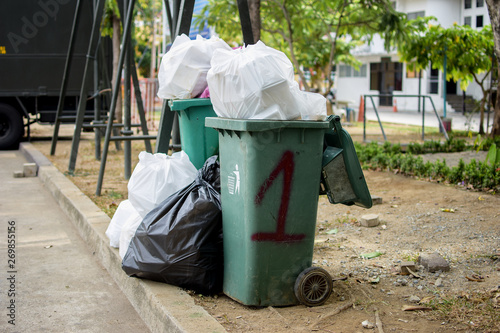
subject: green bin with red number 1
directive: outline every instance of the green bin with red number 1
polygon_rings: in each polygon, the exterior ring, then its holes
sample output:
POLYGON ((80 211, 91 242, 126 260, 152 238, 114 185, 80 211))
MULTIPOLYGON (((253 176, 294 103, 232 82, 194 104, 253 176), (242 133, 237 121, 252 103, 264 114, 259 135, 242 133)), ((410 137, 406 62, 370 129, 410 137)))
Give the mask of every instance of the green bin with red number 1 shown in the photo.
POLYGON ((329 127, 329 121, 293 121, 249 120, 218 118, 206 118, 206 125, 219 131, 219 154, 221 169, 221 196, 223 219, 224 247, 224 293, 242 304, 260 306, 281 306, 297 304, 301 299, 296 296, 296 289, 306 288, 305 294, 314 293, 309 300, 323 302, 331 293, 331 279, 327 272, 317 268, 310 272, 312 261, 325 132, 329 127), (296 285, 301 280, 312 286, 296 285), (309 275, 318 282, 311 283, 309 275), (302 274, 305 279, 297 279, 302 274))

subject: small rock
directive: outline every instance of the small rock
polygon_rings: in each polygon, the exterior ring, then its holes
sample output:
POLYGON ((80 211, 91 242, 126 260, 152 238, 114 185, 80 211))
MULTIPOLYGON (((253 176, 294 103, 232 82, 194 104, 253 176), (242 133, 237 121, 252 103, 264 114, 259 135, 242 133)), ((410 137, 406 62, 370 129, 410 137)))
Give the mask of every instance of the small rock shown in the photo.
POLYGON ((441 256, 437 253, 433 253, 431 254, 424 254, 420 255, 417 262, 430 272, 444 271, 449 271, 450 269, 449 263, 441 256))
POLYGON ((411 295, 408 300, 409 302, 414 303, 419 303, 421 299, 417 296, 413 295, 411 295))
POLYGON ((370 322, 371 321, 366 320, 362 322, 362 326, 367 329, 373 329, 377 326, 375 324, 370 322))
POLYGON ((438 278, 435 282, 435 286, 438 287, 442 287, 444 286, 443 283, 442 279, 440 278, 438 278))
POLYGON ((24 176, 24 175, 23 171, 14 171, 13 176, 15 178, 23 178, 24 176))
POLYGON ((395 285, 400 286, 406 286, 408 283, 409 282, 405 279, 397 279, 395 283, 395 285))
POLYGON ((379 216, 376 214, 366 214, 361 217, 360 222, 361 226, 368 227, 374 227, 379 225, 379 216))
POLYGON ((383 201, 382 198, 383 197, 375 196, 370 197, 372 198, 372 204, 374 205, 378 205, 382 204, 383 201))

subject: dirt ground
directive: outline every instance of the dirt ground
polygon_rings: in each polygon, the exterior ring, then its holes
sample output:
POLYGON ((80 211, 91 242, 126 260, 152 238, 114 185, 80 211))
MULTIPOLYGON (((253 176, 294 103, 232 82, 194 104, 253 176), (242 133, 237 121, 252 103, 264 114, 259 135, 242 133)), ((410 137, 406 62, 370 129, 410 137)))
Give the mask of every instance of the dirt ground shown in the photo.
MULTIPOLYGON (((468 190, 457 186, 414 179, 387 172, 364 171, 371 195, 380 198, 382 202, 367 210, 355 206, 331 205, 323 195, 319 200, 313 264, 327 270, 334 279, 332 295, 323 306, 309 308, 302 305, 286 307, 250 307, 242 305, 223 295, 212 297, 193 295, 195 301, 201 305, 230 332, 365 332, 500 332, 500 196, 468 190), (450 265, 450 271, 430 273, 417 264, 415 275, 400 275, 401 262, 416 260, 419 255, 438 252, 450 265), (381 223, 371 228, 362 227, 359 222, 364 214, 377 214, 381 223), (361 254, 379 251, 381 255, 372 259, 364 259, 361 254), (408 306, 419 306, 430 310, 404 311, 408 306), (363 321, 378 323, 378 327, 364 328, 363 321)), ((117 204, 126 198, 126 181, 123 177, 123 153, 111 149, 108 157, 102 196, 96 198, 95 193, 99 164, 94 157, 93 133, 86 133, 80 147, 75 176, 68 176, 81 190, 111 215, 117 204)), ((59 142, 55 156, 49 156, 50 142, 43 132, 48 130, 33 128, 33 144, 63 172, 67 170, 71 141, 71 126, 59 142)), ((407 129, 398 127, 394 129, 385 128, 390 142, 407 142, 418 139, 419 133, 408 133, 407 129)), ((459 158, 484 158, 473 153, 433 156, 447 159, 448 165, 459 158)), ((362 128, 347 128, 354 140, 361 140, 362 128)), ((133 165, 137 162, 137 156, 143 145, 134 142, 133 165)), ((372 136, 377 140, 376 130, 372 136)))

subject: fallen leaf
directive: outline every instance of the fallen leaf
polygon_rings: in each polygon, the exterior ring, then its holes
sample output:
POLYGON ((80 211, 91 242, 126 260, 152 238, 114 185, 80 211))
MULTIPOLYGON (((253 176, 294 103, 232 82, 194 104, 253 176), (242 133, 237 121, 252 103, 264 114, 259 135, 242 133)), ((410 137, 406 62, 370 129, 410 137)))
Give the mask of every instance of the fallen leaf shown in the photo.
POLYGON ((407 271, 413 276, 416 278, 422 278, 421 276, 411 270, 410 268, 406 267, 407 271))
POLYGON ((332 229, 326 232, 326 234, 336 234, 338 233, 338 229, 336 228, 334 229, 332 229))
POLYGON ((366 259, 372 259, 378 257, 380 257, 383 253, 379 251, 374 251, 376 252, 365 253, 361 253, 361 257, 365 258, 366 259))
POLYGON ((424 306, 418 306, 408 305, 404 305, 402 308, 403 311, 427 311, 432 310, 432 308, 424 306))
POLYGON ((485 199, 481 196, 479 196, 478 199, 480 201, 484 201, 485 199))
POLYGON ((335 278, 332 278, 332 280, 333 282, 338 281, 345 281, 347 280, 347 276, 343 277, 335 278))
POLYGON ((441 208, 442 213, 443 212, 447 212, 454 213, 455 211, 454 209, 448 208, 441 208))
POLYGON ((361 254, 361 258, 362 257, 366 259, 370 259, 375 258, 383 254, 383 253, 379 251, 375 251, 370 253, 365 253, 361 254))
POLYGON ((466 277, 467 280, 475 282, 484 282, 484 278, 481 276, 479 276, 475 274, 474 273, 471 277, 467 276, 466 277))

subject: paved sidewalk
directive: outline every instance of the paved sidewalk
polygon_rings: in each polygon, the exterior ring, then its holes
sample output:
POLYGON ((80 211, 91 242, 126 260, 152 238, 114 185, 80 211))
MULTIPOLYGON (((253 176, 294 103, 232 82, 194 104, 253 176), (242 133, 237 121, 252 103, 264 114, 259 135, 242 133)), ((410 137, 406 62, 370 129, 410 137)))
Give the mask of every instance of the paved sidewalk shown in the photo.
MULTIPOLYGON (((377 109, 381 123, 392 123, 422 126, 423 121, 426 128, 438 128, 439 124, 438 119, 433 111, 426 111, 424 115, 416 111, 403 111, 393 112, 392 107, 381 107, 377 109)), ((452 119, 452 130, 471 130, 477 132, 479 131, 480 118, 478 113, 471 117, 464 116, 461 112, 453 112, 447 112, 447 118, 452 119)), ((366 120, 377 121, 377 116, 373 108, 367 108, 366 115, 366 120)), ((487 121, 487 114, 485 114, 484 125, 485 131, 488 124, 487 121)), ((493 123, 493 112, 490 116, 489 126, 491 127, 493 123)), ((358 116, 358 110, 356 110, 356 121, 358 116)))
POLYGON ((20 178, 13 178, 14 171, 23 170, 23 164, 27 162, 21 151, 0 151, 0 219, 1 223, 0 236, 0 255, 1 259, 0 272, 0 332, 146 332, 150 331, 105 269, 97 260, 79 235, 77 230, 38 177, 20 178))
POLYGON ((203 332, 222 333, 226 330, 200 306, 194 304, 193 298, 180 288, 152 281, 128 277, 121 268, 121 260, 117 249, 109 247, 109 240, 104 234, 111 220, 45 157, 29 143, 21 143, 19 151, 0 151, 0 219, 4 220, 0 235, 0 251, 4 257, 0 270, 0 332, 148 332, 203 332), (16 252, 15 273, 10 273, 7 242, 9 221, 15 221, 16 252), (25 161, 37 163, 39 176, 31 178, 13 178, 14 170, 21 170, 25 161), (11 310, 6 308, 12 298, 15 303, 16 326, 9 325, 7 315, 11 310), (15 275, 16 296, 10 296, 4 292, 10 283, 6 280, 11 274, 15 275))

